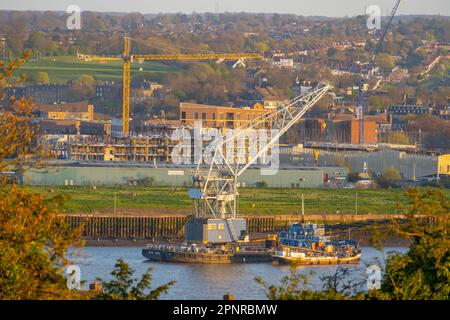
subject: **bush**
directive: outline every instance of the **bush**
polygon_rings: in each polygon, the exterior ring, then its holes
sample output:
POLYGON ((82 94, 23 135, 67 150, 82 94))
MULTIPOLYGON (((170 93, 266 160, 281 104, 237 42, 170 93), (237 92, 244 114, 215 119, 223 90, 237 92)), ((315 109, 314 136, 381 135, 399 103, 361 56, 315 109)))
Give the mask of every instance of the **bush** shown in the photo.
POLYGON ((395 187, 397 186, 397 182, 401 180, 400 172, 393 167, 390 167, 383 171, 379 177, 378 176, 377 181, 381 188, 395 187))
POLYGON ((448 189, 450 189, 450 177, 442 177, 444 178, 440 178, 440 180, 439 184, 445 188, 448 189))
POLYGON ((155 178, 153 177, 146 177, 137 180, 137 185, 142 186, 153 186, 155 182, 155 178))
POLYGON ((268 186, 267 182, 263 181, 259 182, 256 182, 255 185, 257 188, 267 188, 268 186))
POLYGON ((348 181, 351 182, 356 182, 360 180, 360 176, 358 172, 350 172, 347 177, 348 181))

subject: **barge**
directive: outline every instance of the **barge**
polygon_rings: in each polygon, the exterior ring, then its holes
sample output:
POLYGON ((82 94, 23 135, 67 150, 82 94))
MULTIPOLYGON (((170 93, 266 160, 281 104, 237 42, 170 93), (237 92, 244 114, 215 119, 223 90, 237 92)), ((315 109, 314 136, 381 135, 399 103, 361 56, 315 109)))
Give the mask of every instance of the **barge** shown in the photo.
POLYGON ((245 247, 241 248, 237 246, 232 248, 214 247, 199 246, 194 244, 190 246, 184 245, 179 246, 157 245, 150 244, 145 248, 141 250, 144 257, 151 261, 165 262, 186 263, 211 264, 249 263, 264 263, 271 262, 272 260, 273 251, 262 247, 245 247))

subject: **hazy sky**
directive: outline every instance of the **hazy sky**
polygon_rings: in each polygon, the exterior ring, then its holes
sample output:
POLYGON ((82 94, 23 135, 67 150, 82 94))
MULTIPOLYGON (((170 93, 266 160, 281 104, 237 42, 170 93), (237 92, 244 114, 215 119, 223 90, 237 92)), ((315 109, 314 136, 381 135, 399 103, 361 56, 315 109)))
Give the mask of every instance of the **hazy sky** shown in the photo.
MULTIPOLYGON (((250 12, 291 13, 303 15, 343 16, 347 15, 351 16, 363 14, 367 5, 380 5, 383 14, 391 10, 397 0, 278 0, 153 0, 47 0, 0 0, 0 10, 48 10, 65 11, 68 5, 78 5, 82 10, 120 12, 133 12, 150 13, 169 12, 173 13, 180 12, 188 13, 197 12, 236 12, 243 11, 250 12)), ((398 14, 431 14, 450 15, 450 0, 402 0, 398 14)))

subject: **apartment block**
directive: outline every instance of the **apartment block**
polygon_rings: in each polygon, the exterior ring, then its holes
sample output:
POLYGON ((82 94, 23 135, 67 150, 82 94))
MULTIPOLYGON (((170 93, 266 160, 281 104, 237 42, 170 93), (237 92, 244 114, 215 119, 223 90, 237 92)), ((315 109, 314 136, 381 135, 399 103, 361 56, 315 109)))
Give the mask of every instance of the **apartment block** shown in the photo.
MULTIPOLYGON (((180 103, 180 123, 186 125, 193 126, 195 121, 201 121, 204 127, 219 128, 231 128, 233 129, 238 128, 258 119, 264 120, 273 110, 264 109, 260 104, 255 104, 252 108, 248 107, 241 108, 235 107, 228 107, 188 103, 180 103)), ((259 128, 270 128, 270 121, 264 121, 259 128)))

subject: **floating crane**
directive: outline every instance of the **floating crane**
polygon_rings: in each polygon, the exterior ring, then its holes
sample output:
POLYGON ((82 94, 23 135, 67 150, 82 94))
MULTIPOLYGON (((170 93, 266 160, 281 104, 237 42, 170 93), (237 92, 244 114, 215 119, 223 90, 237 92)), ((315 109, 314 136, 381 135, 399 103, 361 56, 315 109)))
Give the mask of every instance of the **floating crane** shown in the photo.
POLYGON ((235 242, 241 240, 246 232, 246 223, 244 218, 237 218, 238 204, 238 178, 263 155, 267 155, 269 149, 278 143, 278 139, 324 96, 331 86, 322 84, 306 93, 291 100, 285 101, 284 105, 279 107, 273 112, 269 112, 242 126, 231 136, 216 144, 212 149, 212 159, 209 168, 201 167, 201 160, 198 164, 193 177, 193 186, 189 191, 189 197, 194 201, 194 216, 186 225, 185 230, 186 240, 191 242, 214 243, 235 242), (230 154, 229 150, 225 150, 230 142, 234 147, 236 141, 241 147, 245 146, 249 149, 258 150, 246 161, 239 162, 235 153, 236 149, 232 147, 232 158, 225 156, 230 154), (264 141, 257 141, 251 137, 250 131, 261 127, 269 122, 272 129, 277 129, 264 141))
POLYGON ((86 61, 123 61, 123 77, 122 108, 122 134, 127 137, 130 133, 130 86, 131 78, 130 71, 131 63, 135 61, 156 60, 222 60, 234 60, 242 62, 246 59, 261 59, 265 57, 258 53, 215 53, 193 54, 131 54, 131 38, 126 36, 124 38, 124 48, 123 55, 119 56, 102 56, 77 53, 77 58, 86 61))
MULTIPOLYGON (((397 1, 390 14, 381 34, 380 38, 378 42, 373 55, 370 61, 370 65, 371 67, 375 59, 376 55, 382 51, 382 46, 392 22, 395 15, 402 0, 397 0, 397 1)), ((357 112, 357 117, 359 121, 359 127, 358 144, 364 144, 364 112, 363 108, 364 92, 364 80, 361 81, 359 88, 359 100, 357 112)))

